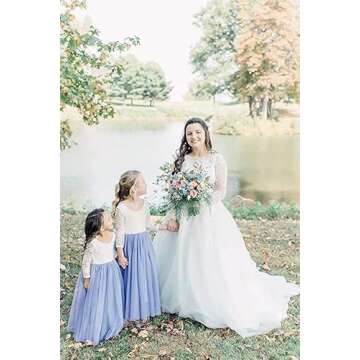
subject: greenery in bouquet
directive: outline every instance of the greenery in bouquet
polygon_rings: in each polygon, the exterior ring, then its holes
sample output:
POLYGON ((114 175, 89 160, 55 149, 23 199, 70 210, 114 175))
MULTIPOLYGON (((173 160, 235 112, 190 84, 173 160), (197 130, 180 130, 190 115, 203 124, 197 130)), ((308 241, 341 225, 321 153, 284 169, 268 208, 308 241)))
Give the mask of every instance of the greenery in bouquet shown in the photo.
POLYGON ((167 212, 173 210, 178 220, 185 215, 188 217, 195 216, 199 214, 202 205, 210 205, 214 186, 210 181, 207 173, 201 165, 195 165, 193 169, 181 171, 173 174, 173 165, 168 162, 160 167, 161 173, 156 180, 156 185, 160 186, 163 194, 161 207, 163 212, 167 212))

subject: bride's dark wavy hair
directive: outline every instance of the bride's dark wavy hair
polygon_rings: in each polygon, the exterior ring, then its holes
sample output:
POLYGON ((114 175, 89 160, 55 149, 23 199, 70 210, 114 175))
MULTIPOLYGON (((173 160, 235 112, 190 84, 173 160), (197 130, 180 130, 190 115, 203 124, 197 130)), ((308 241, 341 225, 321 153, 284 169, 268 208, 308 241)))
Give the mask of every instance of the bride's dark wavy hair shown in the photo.
POLYGON ((174 166, 173 175, 179 172, 184 161, 185 155, 192 152, 191 146, 187 143, 186 136, 186 130, 189 125, 194 124, 200 124, 203 129, 205 133, 205 145, 207 150, 210 151, 212 150, 212 144, 208 127, 206 123, 202 118, 194 117, 189 119, 186 123, 184 127, 184 131, 180 146, 176 154, 176 158, 174 162, 174 166))

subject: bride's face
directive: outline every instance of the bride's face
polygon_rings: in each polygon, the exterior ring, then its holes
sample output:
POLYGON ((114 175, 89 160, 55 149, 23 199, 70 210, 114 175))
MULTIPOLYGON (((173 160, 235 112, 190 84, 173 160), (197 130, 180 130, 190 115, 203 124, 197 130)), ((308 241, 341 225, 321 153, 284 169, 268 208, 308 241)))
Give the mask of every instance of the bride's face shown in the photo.
POLYGON ((195 123, 187 126, 186 131, 186 139, 188 144, 194 149, 200 149, 204 148, 205 144, 205 132, 201 125, 197 123, 195 123))

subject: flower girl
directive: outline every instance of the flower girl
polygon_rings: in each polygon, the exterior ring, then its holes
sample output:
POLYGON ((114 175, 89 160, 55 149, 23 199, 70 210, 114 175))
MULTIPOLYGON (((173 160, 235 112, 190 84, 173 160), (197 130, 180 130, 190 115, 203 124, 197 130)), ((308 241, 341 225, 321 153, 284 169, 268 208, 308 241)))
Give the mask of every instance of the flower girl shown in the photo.
POLYGON ((149 203, 139 197, 146 193, 146 184, 142 175, 138 170, 132 170, 124 173, 121 177, 115 189, 115 199, 113 202, 113 214, 115 218, 115 223, 116 245, 119 265, 121 266, 123 275, 125 292, 125 309, 124 314, 125 320, 133 321, 138 320, 146 320, 150 317, 156 316, 161 314, 159 287, 155 257, 151 239, 147 230, 157 231, 158 230, 174 230, 172 226, 168 228, 167 224, 155 225, 150 219, 149 203))
POLYGON ((116 254, 114 245, 115 239, 112 229, 112 219, 110 214, 101 209, 96 209, 88 214, 85 224, 85 231, 86 237, 84 254, 82 264, 82 268, 76 286, 72 303, 68 325, 68 329, 73 332, 75 341, 87 343, 89 345, 96 345, 100 342, 117 335, 124 326, 123 308, 124 304, 124 292, 122 275, 118 265, 115 259, 116 254))

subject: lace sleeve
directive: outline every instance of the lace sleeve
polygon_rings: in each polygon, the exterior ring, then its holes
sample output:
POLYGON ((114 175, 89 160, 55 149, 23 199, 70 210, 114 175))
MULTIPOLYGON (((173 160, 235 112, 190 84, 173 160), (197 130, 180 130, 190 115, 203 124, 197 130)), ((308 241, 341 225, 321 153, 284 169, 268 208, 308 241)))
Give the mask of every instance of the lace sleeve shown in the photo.
POLYGON ((216 155, 215 164, 215 187, 214 192, 212 198, 213 203, 216 203, 224 199, 226 194, 227 184, 227 165, 225 160, 222 155, 218 154, 216 155))
POLYGON ((176 214, 174 209, 171 209, 166 215, 166 219, 169 221, 170 220, 177 221, 176 214))
POLYGON ((85 249, 82 262, 82 268, 83 278, 90 278, 90 270, 91 264, 93 261, 94 249, 94 245, 92 240, 90 243, 88 243, 85 249))
POLYGON ((146 200, 144 205, 146 213, 146 230, 151 231, 155 231, 155 232, 159 230, 159 225, 154 222, 151 217, 150 212, 150 207, 148 202, 146 200))
POLYGON ((115 230, 115 244, 116 248, 122 247, 124 246, 125 228, 125 217, 118 206, 116 209, 115 214, 114 226, 115 230))

